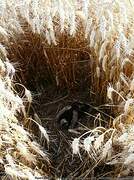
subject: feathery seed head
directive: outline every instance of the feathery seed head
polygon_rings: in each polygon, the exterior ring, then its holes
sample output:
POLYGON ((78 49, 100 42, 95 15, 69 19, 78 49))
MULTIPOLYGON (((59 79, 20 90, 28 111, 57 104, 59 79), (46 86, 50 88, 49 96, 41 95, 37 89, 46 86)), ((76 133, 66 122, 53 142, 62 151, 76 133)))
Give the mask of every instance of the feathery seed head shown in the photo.
POLYGON ((73 154, 79 154, 79 147, 80 145, 79 138, 75 138, 72 143, 72 146, 73 154))

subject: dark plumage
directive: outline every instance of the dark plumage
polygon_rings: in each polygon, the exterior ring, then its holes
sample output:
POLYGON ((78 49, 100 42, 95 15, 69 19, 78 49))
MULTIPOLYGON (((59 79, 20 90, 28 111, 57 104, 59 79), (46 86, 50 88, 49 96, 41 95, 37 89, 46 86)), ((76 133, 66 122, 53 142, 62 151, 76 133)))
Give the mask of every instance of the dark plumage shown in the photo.
POLYGON ((56 117, 58 124, 59 124, 61 129, 65 129, 74 128, 79 120, 85 116, 85 112, 88 112, 90 107, 89 106, 89 105, 84 103, 78 102, 74 102, 69 106, 64 107, 62 110, 61 109, 57 115, 57 119, 56 117))

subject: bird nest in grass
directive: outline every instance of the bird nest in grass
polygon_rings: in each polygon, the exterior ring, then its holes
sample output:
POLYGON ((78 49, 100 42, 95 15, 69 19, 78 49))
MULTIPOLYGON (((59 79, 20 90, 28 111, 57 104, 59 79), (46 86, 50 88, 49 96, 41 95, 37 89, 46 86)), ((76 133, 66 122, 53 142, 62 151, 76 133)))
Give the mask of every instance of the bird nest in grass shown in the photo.
POLYGON ((0 21, 0 37, 1 41, 0 50, 0 124, 0 146, 1 150, 0 155, 0 169, 3 176, 8 175, 13 178, 29 178, 48 177, 57 178, 61 177, 69 179, 77 178, 82 179, 94 177, 116 177, 133 176, 134 166, 134 148, 133 129, 134 103, 133 94, 134 90, 133 39, 134 32, 133 23, 134 19, 133 10, 134 4, 131 0, 119 1, 64 1, 14 1, 7 0, 0 3, 1 14, 0 21), (80 108, 84 106, 89 108, 80 108))

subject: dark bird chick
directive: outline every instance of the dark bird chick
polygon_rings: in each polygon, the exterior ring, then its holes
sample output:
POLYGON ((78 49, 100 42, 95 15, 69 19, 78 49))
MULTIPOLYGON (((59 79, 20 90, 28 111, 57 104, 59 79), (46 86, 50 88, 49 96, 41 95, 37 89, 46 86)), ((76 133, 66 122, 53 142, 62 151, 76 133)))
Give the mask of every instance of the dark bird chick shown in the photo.
POLYGON ((58 113, 56 118, 58 123, 59 124, 61 129, 66 129, 66 130, 70 128, 74 128, 79 121, 79 120, 85 116, 85 112, 88 112, 90 107, 87 104, 79 102, 74 102, 69 106, 67 106, 63 108, 63 109, 58 112, 60 113, 58 113))

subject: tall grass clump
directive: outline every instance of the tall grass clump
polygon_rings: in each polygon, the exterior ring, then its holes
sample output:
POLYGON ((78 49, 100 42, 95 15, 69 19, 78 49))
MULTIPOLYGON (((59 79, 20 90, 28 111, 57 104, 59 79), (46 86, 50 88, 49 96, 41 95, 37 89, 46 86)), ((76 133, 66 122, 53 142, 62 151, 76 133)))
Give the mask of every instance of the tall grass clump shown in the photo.
MULTIPOLYGON (((25 97, 20 97, 15 90, 14 81, 15 70, 13 66, 10 62, 7 57, 7 52, 5 47, 0 43, 0 174, 1 178, 6 179, 4 178, 11 179, 25 179, 44 178, 48 177, 50 166, 48 157, 46 153, 37 142, 33 134, 30 134, 28 130, 24 127, 23 122, 28 120, 26 109, 24 105, 29 104, 30 102, 28 91, 25 87, 25 97), (25 103, 24 101, 25 98, 25 103)), ((44 134, 44 138, 46 137, 46 133, 44 128, 39 124, 39 130, 44 134)))
MULTIPOLYGON (((9 167, 14 167, 14 175, 17 167, 22 169, 22 175, 26 175, 23 171, 25 169, 24 164, 20 165, 14 164, 23 159, 17 159, 17 155, 12 148, 19 143, 15 150, 21 154, 19 157, 25 158, 30 156, 22 157, 26 154, 32 152, 31 148, 34 147, 39 153, 35 152, 37 156, 30 154, 34 160, 25 160, 36 165, 36 161, 42 156, 46 158, 42 152, 37 150, 33 144, 30 146, 31 141, 29 135, 19 123, 20 112, 25 112, 23 101, 16 93, 11 82, 13 78, 15 71, 10 62, 18 63, 19 69, 14 79, 18 83, 22 84, 32 91, 37 92, 42 92, 46 86, 56 87, 58 89, 66 89, 70 91, 85 85, 88 89, 90 95, 89 102, 93 100, 95 104, 104 108, 109 108, 110 115, 105 119, 109 124, 105 127, 99 126, 86 132, 73 140, 72 145, 72 152, 74 156, 77 155, 81 158, 86 154, 92 162, 92 167, 87 169, 79 178, 86 178, 98 166, 102 164, 113 165, 117 167, 114 176, 123 176, 130 175, 134 170, 133 164, 134 162, 133 147, 134 141, 133 137, 134 95, 134 71, 133 54, 134 44, 133 46, 134 36, 134 4, 132 0, 105 1, 101 0, 81 1, 52 0, 48 1, 39 0, 19 1, 11 0, 4 1, 0 1, 0 17, 1 61, 1 100, 2 122, 4 130, 1 136, 6 135, 12 142, 9 147, 12 147, 7 151, 2 151, 2 158, 6 157, 8 165, 2 164, 7 172, 10 171, 9 167), (21 128, 22 131, 26 133, 25 140, 19 140, 17 132, 17 128, 21 128), (25 146, 25 153, 20 151, 22 146, 25 146), (112 113, 113 119, 110 119, 112 113)), ((33 176, 34 175, 32 165, 26 165, 33 176)), ((40 125, 36 123, 45 135, 47 138, 45 130, 40 125)), ((26 93, 26 97, 31 99, 30 93, 24 88, 26 93)), ((5 146, 5 140, 1 139, 1 146, 5 146)), ((72 176, 76 176, 75 171, 72 176)))

